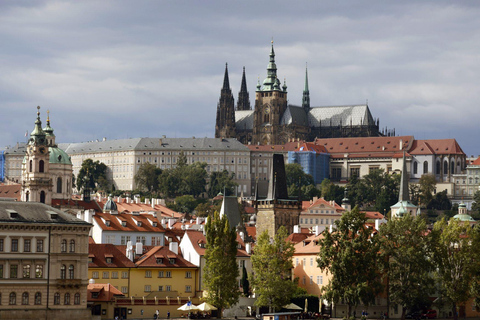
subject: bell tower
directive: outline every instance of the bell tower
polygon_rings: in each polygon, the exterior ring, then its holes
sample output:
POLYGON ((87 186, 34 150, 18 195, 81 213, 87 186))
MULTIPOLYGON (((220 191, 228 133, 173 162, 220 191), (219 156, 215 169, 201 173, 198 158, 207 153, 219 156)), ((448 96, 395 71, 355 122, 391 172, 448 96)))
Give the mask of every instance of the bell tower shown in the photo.
POLYGON ((25 156, 22 167, 22 179, 21 200, 27 202, 29 201, 45 203, 50 205, 52 197, 52 180, 49 173, 49 160, 50 156, 49 151, 49 143, 51 143, 47 137, 47 135, 41 126, 40 113, 40 108, 38 105, 37 110, 37 117, 34 129, 30 135, 25 156))
POLYGON ((267 69, 267 77, 263 82, 262 86, 258 81, 255 97, 255 103, 253 133, 252 142, 256 144, 269 145, 277 144, 281 143, 280 134, 280 123, 287 106, 287 88, 286 83, 281 87, 280 81, 277 76, 277 68, 275 62, 275 54, 272 40, 269 63, 267 69))
POLYGON ((220 100, 217 106, 217 110, 215 132, 215 138, 236 138, 235 117, 235 111, 234 100, 231 89, 229 83, 228 69, 228 65, 226 63, 225 72, 223 86, 221 90, 220 100))

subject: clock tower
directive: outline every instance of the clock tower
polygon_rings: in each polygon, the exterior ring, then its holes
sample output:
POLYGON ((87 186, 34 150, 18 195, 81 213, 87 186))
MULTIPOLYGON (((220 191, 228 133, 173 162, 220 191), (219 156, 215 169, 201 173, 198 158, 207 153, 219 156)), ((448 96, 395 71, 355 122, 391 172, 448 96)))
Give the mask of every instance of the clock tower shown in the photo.
POLYGON ((22 166, 22 187, 21 200, 26 202, 30 201, 51 204, 53 183, 49 173, 49 161, 50 155, 47 135, 41 126, 40 113, 40 107, 37 107, 37 117, 34 129, 30 135, 24 160, 22 166))
POLYGON ((275 55, 272 41, 269 63, 267 69, 267 77, 261 86, 258 82, 256 92, 254 118, 253 133, 252 142, 255 144, 270 145, 286 143, 280 138, 281 128, 281 120, 287 107, 287 87, 285 83, 282 87, 277 76, 277 68, 275 62, 275 55))

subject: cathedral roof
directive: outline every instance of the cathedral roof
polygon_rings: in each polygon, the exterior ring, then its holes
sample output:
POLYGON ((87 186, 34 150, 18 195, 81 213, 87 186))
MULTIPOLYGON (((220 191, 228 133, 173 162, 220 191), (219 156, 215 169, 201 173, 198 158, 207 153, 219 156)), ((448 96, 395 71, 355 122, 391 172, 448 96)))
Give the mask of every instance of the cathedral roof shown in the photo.
POLYGON ((253 130, 254 110, 239 110, 235 111, 235 127, 239 130, 253 130))
POLYGON ((421 155, 444 154, 457 154, 464 155, 463 151, 455 139, 431 139, 427 140, 415 140, 409 153, 415 155, 421 155))
POLYGON ((281 121, 281 125, 288 125, 293 124, 297 125, 308 126, 309 122, 307 114, 305 109, 301 107, 290 105, 286 107, 286 109, 283 116, 281 121))
POLYGON ((338 126, 340 125, 345 126, 354 125, 352 126, 369 125, 375 125, 373 118, 367 105, 348 105, 346 106, 334 106, 314 107, 308 110, 308 116, 310 127, 321 127, 338 126))

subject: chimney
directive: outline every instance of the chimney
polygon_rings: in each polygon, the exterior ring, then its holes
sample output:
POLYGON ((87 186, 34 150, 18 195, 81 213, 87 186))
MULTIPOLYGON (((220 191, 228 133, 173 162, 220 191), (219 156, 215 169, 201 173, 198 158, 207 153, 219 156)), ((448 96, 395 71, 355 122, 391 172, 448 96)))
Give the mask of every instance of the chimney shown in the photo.
POLYGON ((152 209, 155 209, 156 201, 156 200, 157 199, 153 198, 152 197, 151 202, 152 209))
POLYGON ((399 146, 399 150, 403 150, 403 141, 404 140, 400 139, 399 146))
POLYGON ((298 225, 294 225, 293 232, 294 233, 301 233, 300 230, 300 226, 298 225))
POLYGON ((171 229, 172 229, 173 225, 175 222, 175 220, 173 219, 168 219, 168 228, 171 229))
POLYGON ((129 260, 133 261, 134 260, 133 249, 132 242, 130 241, 127 242, 126 251, 126 256, 129 260))
POLYGON ((243 232, 240 232, 239 234, 242 240, 244 240, 245 237, 243 232))
POLYGON ((245 246, 247 254, 249 254, 250 256, 251 252, 251 243, 246 243, 245 246))
POLYGON ((145 204, 148 205, 150 204, 150 199, 146 198, 145 199, 145 204))
POLYGON ((315 228, 315 236, 317 236, 321 234, 325 229, 325 226, 316 225, 315 228))
POLYGON ((169 242, 169 250, 173 252, 177 255, 178 255, 178 242, 169 242))
POLYGON ((135 251, 136 255, 142 255, 143 253, 143 244, 141 242, 137 242, 136 245, 136 249, 135 251))
POLYGON ((316 202, 318 199, 318 197, 313 197, 313 202, 316 202))
POLYGON ((126 198, 126 202, 127 204, 130 203, 130 198, 128 195, 126 198))

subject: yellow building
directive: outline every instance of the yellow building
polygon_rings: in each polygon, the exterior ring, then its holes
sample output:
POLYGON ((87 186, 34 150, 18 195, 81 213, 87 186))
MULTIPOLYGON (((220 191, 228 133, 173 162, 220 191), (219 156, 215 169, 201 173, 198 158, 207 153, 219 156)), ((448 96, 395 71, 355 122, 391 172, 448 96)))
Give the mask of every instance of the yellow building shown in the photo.
POLYGON ((151 318, 158 309, 159 316, 165 318, 168 312, 175 318, 185 313, 176 309, 191 299, 195 304, 199 302, 196 285, 198 274, 198 268, 178 254, 178 243, 171 242, 168 247, 164 246, 147 247, 139 246, 135 248, 134 252, 126 246, 116 246, 112 244, 90 244, 89 257, 90 261, 88 274, 90 278, 97 283, 109 283, 122 292, 126 298, 115 298, 115 304, 98 302, 92 297, 88 297, 94 315, 101 316, 102 319, 111 319, 117 316, 127 318, 151 318))

